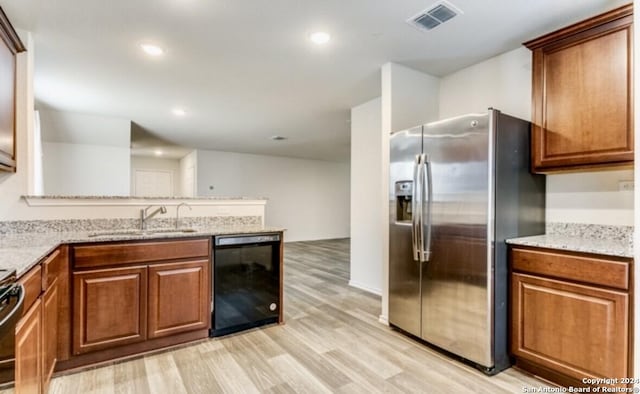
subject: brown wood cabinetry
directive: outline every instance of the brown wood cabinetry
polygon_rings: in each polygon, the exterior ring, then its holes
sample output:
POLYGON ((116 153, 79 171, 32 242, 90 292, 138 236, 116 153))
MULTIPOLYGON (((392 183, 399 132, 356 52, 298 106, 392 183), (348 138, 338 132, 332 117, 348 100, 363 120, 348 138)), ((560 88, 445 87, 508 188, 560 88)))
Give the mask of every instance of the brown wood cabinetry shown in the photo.
POLYGON ((170 241, 120 242, 105 244, 74 246, 74 268, 78 269, 85 268, 94 268, 106 266, 117 266, 131 264, 203 257, 208 257, 210 253, 210 241, 205 239, 170 241))
POLYGON ((15 362, 15 393, 20 394, 27 393, 40 394, 42 389, 42 358, 43 354, 42 345, 42 325, 41 302, 38 298, 33 305, 19 322, 16 327, 15 362))
POLYGON ((14 373, 16 393, 32 393, 39 394, 47 391, 49 383, 57 362, 65 354, 64 347, 68 345, 68 335, 62 331, 68 329, 68 323, 65 327, 64 320, 69 318, 68 281, 68 261, 67 246, 62 246, 55 251, 18 280, 25 288, 25 300, 23 316, 16 326, 15 347, 15 368, 14 373))
POLYGON ((633 9, 631 4, 524 43, 533 52, 532 121, 532 167, 535 172, 551 172, 628 165, 633 162, 633 120, 632 29, 633 9))
POLYGON ((42 291, 42 269, 40 264, 38 264, 18 280, 23 285, 25 289, 25 296, 23 308, 23 316, 26 315, 31 307, 40 296, 42 291))
POLYGON ((630 298, 629 287, 631 271, 629 259, 515 247, 510 252, 512 268, 511 281, 511 350, 516 359, 516 364, 523 368, 564 385, 582 386, 582 378, 630 377, 630 298))
POLYGON ((103 243, 72 246, 73 308, 73 357, 62 365, 64 369, 146 351, 208 336, 211 316, 210 306, 211 302, 210 278, 211 238, 177 240, 103 243))
POLYGON ((42 369, 43 377, 43 392, 47 392, 49 382, 53 373, 58 357, 58 346, 59 323, 58 319, 60 295, 57 277, 49 286, 42 297, 42 320, 43 328, 42 339, 43 353, 42 357, 43 363, 42 369))
POLYGON ((0 8, 0 170, 9 171, 15 171, 16 167, 15 153, 16 147, 15 117, 16 105, 16 54, 25 50, 24 47, 3 11, 0 8))
POLYGON ((149 292, 148 303, 149 307, 148 324, 148 338, 155 338, 192 330, 208 328, 211 317, 210 307, 209 272, 209 260, 200 260, 198 261, 157 265, 149 267, 149 292))
POLYGON ((147 268, 143 266, 78 272, 73 273, 73 285, 74 289, 73 304, 74 315, 73 324, 74 339, 73 344, 73 354, 79 354, 91 351, 144 341, 146 337, 146 322, 147 268))
MULTIPOLYGON (((71 349, 71 318, 70 279, 68 246, 63 245, 49 258, 42 263, 43 271, 43 289, 48 293, 50 288, 54 288, 58 299, 56 310, 57 319, 56 330, 57 341, 55 352, 55 362, 66 360, 70 357, 71 349)), ((45 327, 50 328, 51 324, 46 324, 45 327)), ((53 293, 49 297, 54 298, 53 293)), ((49 307, 53 310, 53 304, 49 307)))

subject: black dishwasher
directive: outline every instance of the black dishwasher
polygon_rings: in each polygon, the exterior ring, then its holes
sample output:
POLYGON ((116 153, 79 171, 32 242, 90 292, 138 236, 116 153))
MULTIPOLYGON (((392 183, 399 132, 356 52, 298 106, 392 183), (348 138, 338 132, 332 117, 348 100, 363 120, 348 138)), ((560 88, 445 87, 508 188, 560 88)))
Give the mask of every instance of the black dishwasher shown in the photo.
POLYGON ((280 300, 280 234, 267 234, 220 236, 214 238, 213 280, 212 325, 210 336, 219 336, 278 321, 280 300))

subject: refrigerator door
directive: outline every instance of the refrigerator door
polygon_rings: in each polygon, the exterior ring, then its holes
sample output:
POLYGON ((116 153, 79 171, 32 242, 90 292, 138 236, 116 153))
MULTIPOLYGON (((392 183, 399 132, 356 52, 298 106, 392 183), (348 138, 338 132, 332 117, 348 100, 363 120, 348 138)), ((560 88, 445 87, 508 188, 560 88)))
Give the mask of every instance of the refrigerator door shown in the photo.
POLYGON ((417 256, 417 248, 420 237, 419 232, 422 228, 421 217, 414 215, 415 211, 419 211, 421 207, 416 206, 420 199, 419 192, 420 176, 418 162, 422 147, 422 126, 415 128, 394 133, 390 137, 390 173, 389 196, 390 211, 389 238, 389 322, 399 328, 418 337, 421 331, 420 324, 420 263, 413 258, 417 256))
POLYGON ((444 121, 431 123, 423 127, 423 148, 430 171, 431 200, 427 202, 431 218, 425 216, 425 235, 430 225, 431 234, 430 257, 428 262, 422 263, 421 284, 422 312, 421 337, 426 341, 488 368, 493 367, 492 336, 492 307, 491 248, 487 235, 490 231, 491 179, 492 137, 489 114, 472 114, 444 121))

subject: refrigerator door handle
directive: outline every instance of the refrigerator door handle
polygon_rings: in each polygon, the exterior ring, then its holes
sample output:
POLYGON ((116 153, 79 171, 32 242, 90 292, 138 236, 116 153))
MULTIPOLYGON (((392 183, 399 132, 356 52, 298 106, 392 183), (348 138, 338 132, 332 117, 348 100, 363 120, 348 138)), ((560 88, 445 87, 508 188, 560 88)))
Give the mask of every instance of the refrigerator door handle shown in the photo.
POLYGON ((421 244, 422 222, 422 209, 421 166, 421 155, 416 155, 416 158, 414 162, 413 181, 412 210, 412 248, 414 261, 421 261, 421 255, 420 251, 422 243, 421 244))
MULTIPOLYGON (((421 247, 421 254, 422 258, 421 261, 426 262, 430 261, 431 251, 431 237, 432 215, 432 202, 433 198, 432 185, 432 174, 431 163, 427 154, 423 154, 422 163, 423 168, 422 172, 424 185, 426 185, 426 190, 421 192, 423 200, 426 193, 427 198, 426 202, 427 206, 426 225, 426 229, 421 231, 423 236, 421 247), (426 239, 424 236, 424 232, 426 232, 426 239)), ((422 208, 421 210, 421 218, 423 215, 422 208)))

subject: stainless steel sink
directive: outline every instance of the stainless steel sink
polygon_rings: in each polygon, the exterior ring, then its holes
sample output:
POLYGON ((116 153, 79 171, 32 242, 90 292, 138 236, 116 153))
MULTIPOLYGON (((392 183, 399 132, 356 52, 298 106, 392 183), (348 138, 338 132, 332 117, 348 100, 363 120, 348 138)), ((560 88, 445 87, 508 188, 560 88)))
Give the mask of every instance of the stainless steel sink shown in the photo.
POLYGON ((194 233, 198 231, 191 228, 182 228, 178 229, 172 228, 158 228, 160 229, 136 230, 123 230, 103 232, 95 232, 88 235, 90 237, 97 237, 120 236, 126 236, 130 235, 137 236, 141 236, 159 234, 169 234, 173 233, 177 234, 188 233, 194 233))
POLYGON ((167 228, 163 229, 155 229, 147 230, 147 232, 152 233, 192 233, 197 232, 197 230, 192 228, 181 228, 177 229, 173 228, 167 228))

